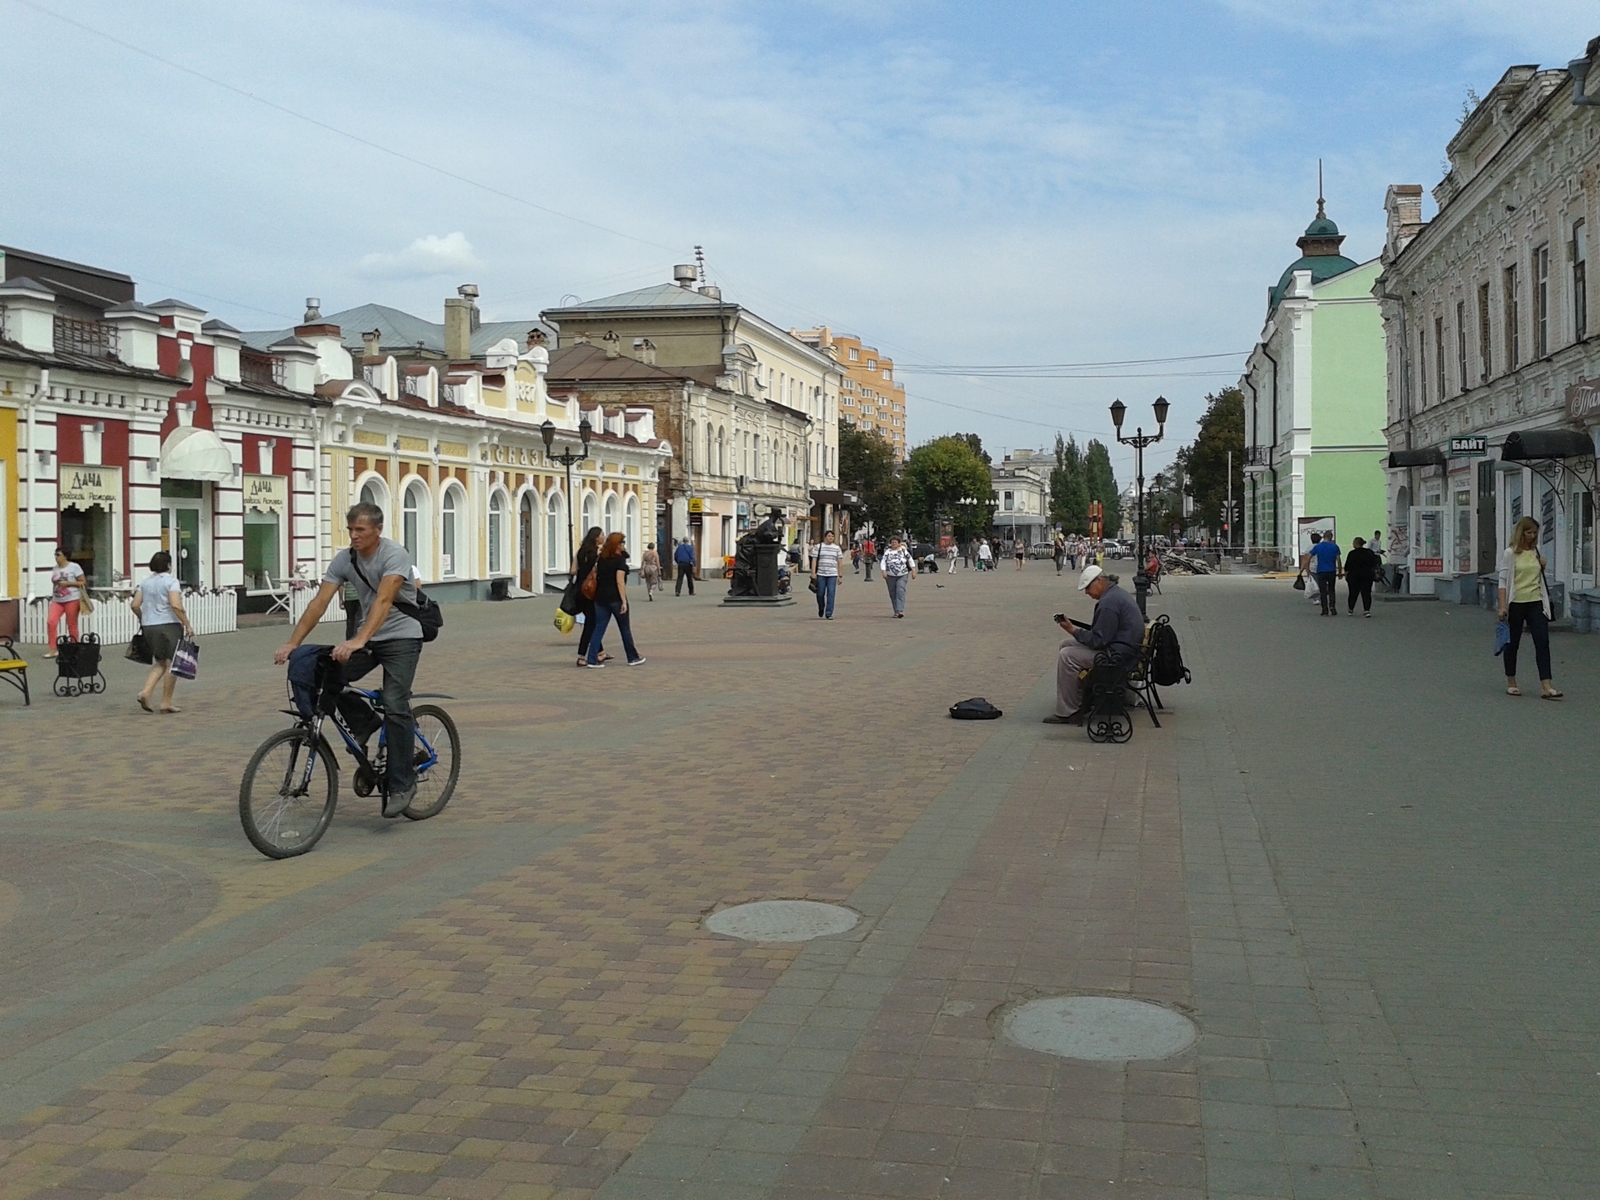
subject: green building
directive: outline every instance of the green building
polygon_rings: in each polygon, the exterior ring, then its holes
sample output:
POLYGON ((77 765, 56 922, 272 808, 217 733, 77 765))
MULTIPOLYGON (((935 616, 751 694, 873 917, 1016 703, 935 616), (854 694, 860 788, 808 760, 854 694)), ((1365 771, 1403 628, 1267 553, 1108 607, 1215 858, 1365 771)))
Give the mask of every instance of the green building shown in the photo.
POLYGON ((1382 319, 1372 288, 1382 266, 1378 258, 1359 264, 1339 252, 1344 239, 1319 198, 1317 215, 1297 243, 1302 253, 1269 291, 1266 322, 1240 382, 1245 404, 1245 493, 1243 510, 1246 552, 1264 566, 1293 566, 1308 543, 1310 531, 1332 529, 1341 547, 1348 549, 1352 537, 1370 538, 1385 525, 1387 482, 1385 470, 1386 364, 1382 319))

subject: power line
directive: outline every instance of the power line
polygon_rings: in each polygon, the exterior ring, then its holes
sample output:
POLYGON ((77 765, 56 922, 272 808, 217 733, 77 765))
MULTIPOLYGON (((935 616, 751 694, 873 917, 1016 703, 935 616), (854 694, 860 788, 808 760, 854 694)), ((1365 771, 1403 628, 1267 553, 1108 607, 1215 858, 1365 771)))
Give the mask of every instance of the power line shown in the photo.
MULTIPOLYGON (((928 374, 968 375, 1006 377, 1000 373, 1017 372, 1074 371, 1171 364, 1214 359, 1244 357, 1248 352, 1225 352, 1127 360, 1112 360, 1096 362, 1040 364, 997 364, 957 365, 918 363, 895 363, 896 370, 928 374)), ((1023 375, 1024 379, 1047 377, 1042 375, 1023 375)))

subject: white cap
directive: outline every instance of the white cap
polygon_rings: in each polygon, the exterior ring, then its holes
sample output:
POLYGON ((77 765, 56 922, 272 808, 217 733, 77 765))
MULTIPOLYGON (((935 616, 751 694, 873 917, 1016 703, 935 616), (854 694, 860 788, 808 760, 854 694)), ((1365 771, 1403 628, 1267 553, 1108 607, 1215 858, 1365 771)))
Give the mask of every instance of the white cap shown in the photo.
POLYGON ((1100 566, 1091 564, 1083 569, 1078 579, 1077 590, 1085 591, 1093 581, 1101 576, 1103 572, 1100 566))

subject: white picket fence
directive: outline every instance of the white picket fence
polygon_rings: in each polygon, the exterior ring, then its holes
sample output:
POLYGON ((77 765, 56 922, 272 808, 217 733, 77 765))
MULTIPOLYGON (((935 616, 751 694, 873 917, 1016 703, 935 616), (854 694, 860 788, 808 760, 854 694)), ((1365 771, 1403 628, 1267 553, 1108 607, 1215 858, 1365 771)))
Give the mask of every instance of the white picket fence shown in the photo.
MULTIPOLYGON (((127 598, 94 596, 94 612, 79 617, 80 634, 93 632, 106 645, 128 643, 139 627, 139 619, 132 611, 127 598)), ((197 634, 225 633, 237 631, 237 595, 232 590, 206 595, 187 593, 183 596, 184 607, 197 634)), ((45 644, 47 635, 46 630, 48 606, 44 597, 22 604, 20 639, 24 644, 45 644)), ((65 633, 65 620, 57 632, 65 633)))

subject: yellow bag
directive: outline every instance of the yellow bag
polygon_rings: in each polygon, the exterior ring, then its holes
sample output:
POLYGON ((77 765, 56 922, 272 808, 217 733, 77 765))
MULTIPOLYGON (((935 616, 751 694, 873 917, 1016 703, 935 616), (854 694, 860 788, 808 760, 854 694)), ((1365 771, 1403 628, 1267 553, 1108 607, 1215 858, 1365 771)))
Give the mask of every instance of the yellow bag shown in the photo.
POLYGON ((86 588, 81 590, 80 595, 80 612, 85 615, 91 615, 94 611, 94 604, 86 588))
POLYGON ((553 623, 560 633, 564 635, 571 633, 576 623, 575 616, 557 608, 553 623))

